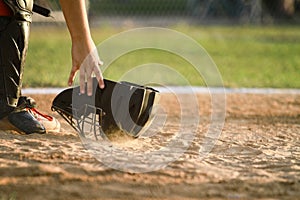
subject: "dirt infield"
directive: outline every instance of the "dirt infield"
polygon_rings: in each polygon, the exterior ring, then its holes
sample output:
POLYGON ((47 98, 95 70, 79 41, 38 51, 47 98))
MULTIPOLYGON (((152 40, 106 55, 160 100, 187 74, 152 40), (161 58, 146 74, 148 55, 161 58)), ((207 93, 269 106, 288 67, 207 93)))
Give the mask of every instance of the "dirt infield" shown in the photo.
MULTIPOLYGON (((190 147, 179 159, 161 170, 145 173, 133 173, 123 172, 109 168, 92 157, 83 146, 77 133, 58 116, 54 114, 62 123, 62 130, 58 133, 48 133, 44 135, 35 134, 26 136, 1 131, 0 136, 0 199, 145 199, 299 199, 300 193, 300 94, 227 94, 226 118, 222 133, 212 151, 209 155, 201 160, 197 159, 197 154, 202 136, 206 131, 209 123, 211 109, 210 96, 205 94, 199 94, 198 99, 201 117, 197 134, 190 147)), ((32 95, 39 104, 39 109, 47 113, 51 112, 50 107, 54 95, 32 95)), ((171 111, 175 100, 169 97, 166 103, 171 111)), ((125 140, 122 145, 127 145, 125 140)))

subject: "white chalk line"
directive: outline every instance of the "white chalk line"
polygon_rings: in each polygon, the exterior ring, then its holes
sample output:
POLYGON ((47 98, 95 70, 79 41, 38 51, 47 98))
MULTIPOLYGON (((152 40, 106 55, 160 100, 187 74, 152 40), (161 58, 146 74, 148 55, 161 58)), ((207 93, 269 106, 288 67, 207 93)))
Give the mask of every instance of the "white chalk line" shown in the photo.
MULTIPOLYGON (((216 87, 214 88, 200 87, 194 86, 190 87, 182 86, 170 86, 166 87, 153 87, 161 93, 170 93, 172 92, 178 94, 186 94, 191 93, 204 94, 211 93, 216 94, 220 93, 233 94, 300 94, 300 89, 288 89, 266 88, 220 88, 216 87)), ((23 95, 24 94, 58 94, 68 88, 26 88, 22 90, 23 95)))

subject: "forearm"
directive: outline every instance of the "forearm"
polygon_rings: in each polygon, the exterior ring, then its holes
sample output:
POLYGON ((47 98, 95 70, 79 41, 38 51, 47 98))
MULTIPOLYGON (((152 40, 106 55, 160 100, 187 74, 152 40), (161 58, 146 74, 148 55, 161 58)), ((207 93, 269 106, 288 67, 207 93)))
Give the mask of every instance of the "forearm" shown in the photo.
POLYGON ((85 0, 60 0, 60 2, 64 15, 67 24, 71 37, 72 41, 85 40, 90 39, 91 35, 90 36, 90 31, 88 21, 86 10, 85 0))
POLYGON ((98 80, 100 88, 104 88, 104 82, 103 77, 101 71, 99 67, 102 63, 99 57, 96 46, 92 40, 88 20, 85 3, 85 0, 60 0, 60 2, 72 40, 72 67, 69 78, 68 83, 71 86, 78 70, 80 73, 79 77, 80 81, 80 87, 81 93, 85 93, 85 81, 87 81, 87 94, 92 96, 93 84, 92 78, 94 74, 98 80))

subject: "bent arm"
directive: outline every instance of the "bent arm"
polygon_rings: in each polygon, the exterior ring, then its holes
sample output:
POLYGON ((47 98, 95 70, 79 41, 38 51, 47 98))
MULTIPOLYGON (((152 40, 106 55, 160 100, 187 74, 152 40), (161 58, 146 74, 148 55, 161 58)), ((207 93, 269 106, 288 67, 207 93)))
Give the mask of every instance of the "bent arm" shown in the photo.
POLYGON ((87 89, 88 95, 92 95, 92 78, 93 74, 95 74, 101 88, 103 88, 104 84, 103 77, 99 68, 102 63, 99 58, 97 50, 91 36, 85 4, 85 0, 60 0, 61 7, 71 36, 72 44, 72 67, 68 82, 69 85, 71 85, 78 70, 80 71, 80 84, 81 92, 85 94, 85 80, 87 80, 87 89), (88 61, 85 59, 88 58, 88 61))

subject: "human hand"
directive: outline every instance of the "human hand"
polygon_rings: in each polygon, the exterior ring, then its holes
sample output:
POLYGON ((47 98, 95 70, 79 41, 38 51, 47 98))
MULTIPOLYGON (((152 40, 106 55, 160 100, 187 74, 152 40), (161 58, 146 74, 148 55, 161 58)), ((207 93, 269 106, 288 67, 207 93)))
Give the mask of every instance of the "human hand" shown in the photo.
POLYGON ((88 39, 84 40, 76 40, 72 42, 72 67, 69 78, 68 82, 69 86, 71 86, 78 71, 79 71, 80 92, 83 94, 86 92, 85 83, 86 81, 87 83, 87 96, 91 96, 93 92, 93 83, 92 79, 94 75, 95 75, 98 81, 99 85, 100 88, 104 88, 104 83, 103 76, 99 67, 104 64, 103 63, 98 56, 98 52, 96 47, 92 39, 88 39))

